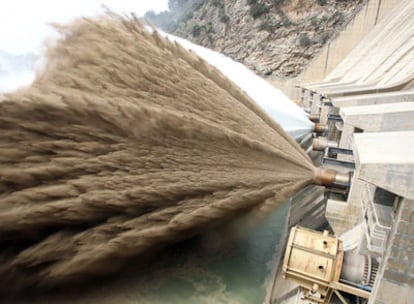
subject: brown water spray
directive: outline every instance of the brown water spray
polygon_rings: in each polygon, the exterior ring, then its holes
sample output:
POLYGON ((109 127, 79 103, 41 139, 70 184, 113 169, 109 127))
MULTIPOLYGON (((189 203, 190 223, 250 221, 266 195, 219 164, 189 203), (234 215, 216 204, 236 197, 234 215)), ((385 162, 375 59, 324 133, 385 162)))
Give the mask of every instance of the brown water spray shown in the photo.
POLYGON ((2 283, 18 278, 23 284, 53 284, 113 271, 127 258, 139 255, 157 247, 179 241, 251 210, 270 210, 312 181, 314 170, 310 160, 297 144, 245 94, 218 71, 193 54, 159 36, 156 32, 149 34, 136 19, 108 15, 97 19, 82 19, 67 27, 59 27, 64 37, 48 54, 48 65, 30 88, 6 96, 0 104, 0 221, 1 260, 0 273, 2 283))

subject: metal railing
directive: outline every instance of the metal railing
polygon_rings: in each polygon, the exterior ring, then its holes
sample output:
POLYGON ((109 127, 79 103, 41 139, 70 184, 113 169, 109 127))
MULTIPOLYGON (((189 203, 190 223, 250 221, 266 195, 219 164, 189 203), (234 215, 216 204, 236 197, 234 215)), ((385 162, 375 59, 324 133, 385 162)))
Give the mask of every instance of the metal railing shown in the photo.
POLYGON ((364 228, 366 236, 367 242, 367 247, 370 251, 378 253, 382 253, 385 248, 386 243, 389 231, 391 230, 391 227, 385 223, 384 224, 383 217, 384 214, 379 211, 380 208, 385 209, 385 212, 389 212, 391 216, 392 208, 377 205, 374 201, 374 195, 370 188, 370 184, 366 184, 362 192, 362 204, 364 219, 364 228))

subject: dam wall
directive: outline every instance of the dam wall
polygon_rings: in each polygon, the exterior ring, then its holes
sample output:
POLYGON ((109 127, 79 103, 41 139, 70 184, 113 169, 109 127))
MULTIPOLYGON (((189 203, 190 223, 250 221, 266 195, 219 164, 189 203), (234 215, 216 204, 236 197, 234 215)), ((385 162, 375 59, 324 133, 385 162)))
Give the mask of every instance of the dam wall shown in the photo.
POLYGON ((274 79, 268 79, 271 83, 283 91, 287 95, 294 100, 298 100, 300 91, 297 88, 298 85, 320 81, 324 79, 348 54, 374 26, 391 10, 400 2, 397 0, 368 0, 365 5, 341 33, 333 40, 326 44, 320 53, 298 77, 289 79, 276 78, 274 79))

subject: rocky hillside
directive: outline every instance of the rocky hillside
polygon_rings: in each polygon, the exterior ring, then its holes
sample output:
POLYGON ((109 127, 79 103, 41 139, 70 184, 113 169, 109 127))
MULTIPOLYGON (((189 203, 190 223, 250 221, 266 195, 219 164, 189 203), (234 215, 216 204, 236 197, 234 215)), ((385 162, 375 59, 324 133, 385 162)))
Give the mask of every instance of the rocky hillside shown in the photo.
POLYGON ((146 18, 169 33, 182 37, 225 54, 238 61, 243 63, 262 76, 287 77, 297 76, 311 59, 317 54, 324 44, 335 36, 353 17, 362 6, 366 0, 169 0, 169 11, 157 15, 152 12, 146 13, 146 18))

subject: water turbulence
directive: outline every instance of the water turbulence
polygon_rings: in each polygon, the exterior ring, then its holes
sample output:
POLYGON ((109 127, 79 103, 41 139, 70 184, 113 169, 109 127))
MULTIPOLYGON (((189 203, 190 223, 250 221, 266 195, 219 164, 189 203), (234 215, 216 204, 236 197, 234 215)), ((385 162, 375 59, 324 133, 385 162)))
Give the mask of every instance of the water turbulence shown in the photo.
POLYGON ((82 19, 69 26, 58 28, 65 36, 49 51, 46 69, 29 88, 6 95, 0 103, 0 274, 3 281, 18 280, 22 286, 63 283, 85 277, 114 271, 129 257, 138 256, 160 246, 179 241, 251 210, 270 210, 312 181, 314 170, 310 160, 297 144, 246 95, 218 71, 193 54, 154 33, 148 33, 137 19, 108 15, 95 19, 82 19))

